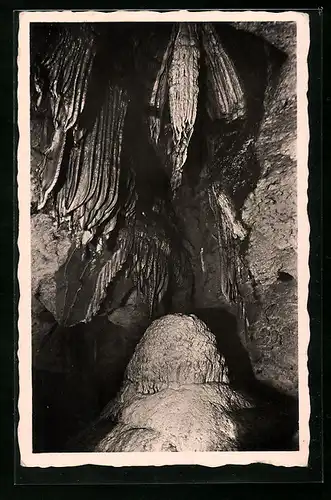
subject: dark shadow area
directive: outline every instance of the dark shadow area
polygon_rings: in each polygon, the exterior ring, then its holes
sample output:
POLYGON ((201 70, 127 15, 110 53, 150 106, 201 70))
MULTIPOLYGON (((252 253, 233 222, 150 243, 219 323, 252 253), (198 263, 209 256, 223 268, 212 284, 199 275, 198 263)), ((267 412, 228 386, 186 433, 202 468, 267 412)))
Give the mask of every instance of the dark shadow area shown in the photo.
POLYGON ((288 282, 294 280, 294 277, 290 274, 286 272, 280 271, 278 273, 278 280, 282 282, 288 282))
POLYGON ((208 327, 215 336, 219 353, 225 357, 227 363, 232 384, 237 387, 241 387, 245 388, 253 385, 255 378, 248 354, 241 342, 237 333, 237 320, 235 316, 224 309, 220 308, 209 308, 207 309, 197 309, 194 312, 208 327))
POLYGON ((145 329, 145 324, 141 327, 137 326, 130 331, 127 329, 109 322, 106 316, 97 316, 88 325, 79 324, 71 328, 58 327, 49 333, 48 337, 44 340, 39 356, 44 358, 49 366, 49 370, 33 369, 33 444, 34 452, 58 452, 65 451, 68 441, 89 426, 98 416, 104 407, 119 391, 123 380, 126 367, 145 329))
POLYGON ((229 369, 230 384, 235 389, 253 398, 257 403, 257 409, 243 410, 236 415, 236 419, 241 427, 241 437, 245 450, 258 451, 272 451, 293 449, 293 436, 298 428, 298 403, 297 399, 279 391, 271 385, 256 379, 248 352, 242 344, 237 332, 237 321, 235 316, 224 309, 208 308, 193 311, 208 327, 215 335, 219 352, 224 356, 229 369))

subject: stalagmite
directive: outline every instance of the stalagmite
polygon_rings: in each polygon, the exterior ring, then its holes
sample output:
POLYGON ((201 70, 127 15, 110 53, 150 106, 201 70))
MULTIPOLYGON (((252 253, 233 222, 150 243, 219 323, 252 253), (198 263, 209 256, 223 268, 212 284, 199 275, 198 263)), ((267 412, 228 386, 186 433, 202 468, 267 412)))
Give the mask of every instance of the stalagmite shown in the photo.
POLYGON ((172 314, 157 319, 148 327, 138 345, 127 367, 122 386, 116 397, 107 404, 100 416, 83 435, 77 437, 77 444, 92 452, 162 452, 251 451, 256 442, 261 445, 271 439, 278 440, 291 435, 293 431, 295 410, 291 407, 285 412, 281 404, 275 404, 233 388, 229 376, 225 357, 219 354, 215 337, 203 322, 193 315, 172 314))

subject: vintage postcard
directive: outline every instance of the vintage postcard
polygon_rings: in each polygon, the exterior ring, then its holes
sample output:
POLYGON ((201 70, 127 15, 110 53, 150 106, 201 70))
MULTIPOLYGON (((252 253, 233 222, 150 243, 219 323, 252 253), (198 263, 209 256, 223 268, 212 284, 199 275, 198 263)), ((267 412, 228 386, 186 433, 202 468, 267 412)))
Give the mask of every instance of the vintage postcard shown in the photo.
POLYGON ((298 12, 237 11, 171 12, 131 11, 102 12, 30 11, 19 15, 18 65, 19 329, 19 416, 18 435, 21 464, 27 467, 74 466, 88 464, 119 466, 151 466, 196 464, 211 467, 258 462, 287 467, 308 465, 310 403, 308 381, 309 316, 307 310, 309 274, 309 226, 307 206, 309 128, 307 95, 308 85, 309 16, 298 12))

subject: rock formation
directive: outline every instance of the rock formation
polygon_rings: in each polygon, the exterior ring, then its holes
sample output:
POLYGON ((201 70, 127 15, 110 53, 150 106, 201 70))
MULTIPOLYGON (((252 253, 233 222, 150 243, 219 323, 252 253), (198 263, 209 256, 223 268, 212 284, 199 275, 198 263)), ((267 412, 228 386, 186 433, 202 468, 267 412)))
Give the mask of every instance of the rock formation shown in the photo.
POLYGON ((81 436, 79 440, 92 451, 104 452, 183 451, 229 451, 249 449, 271 442, 276 437, 281 443, 287 432, 289 438, 293 429, 293 410, 289 410, 287 415, 282 407, 277 408, 234 390, 229 382, 225 358, 218 353, 215 338, 203 322, 193 315, 188 316, 177 314, 165 316, 153 322, 146 331, 127 367, 122 387, 118 395, 103 411, 100 418, 85 436, 81 436))
POLYGON ((281 48, 288 56, 279 76, 279 83, 276 93, 271 100, 266 97, 265 106, 265 113, 256 147, 262 170, 262 175, 255 189, 246 200, 243 209, 243 220, 250 229, 246 259, 255 281, 255 292, 259 302, 256 320, 251 325, 247 347, 250 352, 257 376, 263 380, 271 381, 275 386, 293 395, 297 395, 298 385, 297 274, 297 175, 296 152, 297 146, 296 135, 297 125, 296 102, 296 27, 294 23, 286 23, 280 29, 274 22, 256 26, 256 30, 272 42, 274 46, 281 48))

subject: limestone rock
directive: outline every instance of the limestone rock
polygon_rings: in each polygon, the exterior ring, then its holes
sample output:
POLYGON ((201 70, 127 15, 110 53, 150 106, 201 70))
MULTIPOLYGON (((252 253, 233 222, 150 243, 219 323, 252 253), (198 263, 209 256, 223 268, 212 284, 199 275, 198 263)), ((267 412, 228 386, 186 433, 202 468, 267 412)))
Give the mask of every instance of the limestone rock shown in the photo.
POLYGON ((254 278, 257 316, 250 326, 249 338, 245 343, 250 355, 254 371, 258 378, 269 382, 282 391, 295 396, 297 392, 297 372, 298 366, 297 351, 297 181, 298 176, 296 158, 297 145, 296 66, 296 50, 295 23, 282 23, 281 27, 275 23, 258 23, 249 27, 245 22, 242 28, 252 30, 285 52, 288 57, 282 68, 276 92, 271 95, 267 95, 264 104, 265 112, 256 146, 258 159, 260 163, 262 175, 255 189, 247 198, 242 211, 242 219, 250 229, 247 247, 246 262, 254 278))
POLYGON ((207 329, 205 324, 193 315, 187 316, 179 314, 165 316, 153 322, 151 326, 147 329, 130 362, 127 369, 127 379, 135 385, 137 391, 144 394, 153 393, 172 385, 179 386, 185 384, 227 381, 227 371, 224 358, 220 357, 217 349, 215 336, 207 329))
POLYGON ((243 219, 251 229, 248 248, 246 256, 250 269, 258 283, 264 285, 270 285, 276 281, 279 272, 286 272, 295 277, 297 276, 297 253, 296 249, 297 239, 297 221, 295 188, 296 182, 296 165, 292 160, 279 156, 268 159, 273 162, 273 170, 268 176, 261 179, 252 195, 247 199, 243 215, 243 219))
POLYGON ((146 396, 138 395, 125 405, 120 415, 120 422, 113 430, 100 441, 94 451, 115 451, 119 452, 126 451, 197 451, 228 451, 238 449, 238 443, 239 429, 235 422, 233 415, 236 409, 245 407, 250 408, 251 404, 238 395, 233 393, 229 387, 215 383, 208 384, 195 384, 182 386, 178 389, 169 388, 155 394, 146 396))
POLYGON ((284 24, 283 32, 277 32, 277 28, 273 23, 259 35, 274 34, 271 40, 276 41, 288 55, 288 59, 282 69, 277 90, 273 97, 272 102, 265 102, 265 115, 261 127, 256 147, 263 174, 255 190, 247 199, 243 209, 242 216, 245 223, 251 228, 247 257, 250 268, 256 280, 262 284, 270 284, 277 280, 277 271, 284 271, 296 276, 296 238, 297 234, 296 181, 297 176, 296 153, 296 61, 294 28, 293 23, 284 24))
POLYGON ((66 260, 71 243, 70 239, 65 230, 57 230, 53 223, 52 218, 48 215, 41 213, 31 216, 31 268, 33 271, 31 274, 31 286, 32 296, 37 294, 40 302, 44 304, 47 309, 53 313, 55 310, 55 294, 56 290, 54 277, 55 273, 66 260))
POLYGON ((261 449, 262 443, 271 436, 279 442, 285 433, 293 434, 290 411, 284 416, 281 408, 266 404, 255 398, 233 389, 224 375, 224 359, 217 354, 214 337, 203 322, 196 317, 177 314, 166 316, 153 322, 136 348, 135 353, 128 366, 122 387, 116 398, 107 405, 99 418, 80 441, 80 447, 85 439, 82 451, 108 452, 143 452, 228 451, 253 449, 261 449))
POLYGON ((262 309, 256 321, 251 328, 251 341, 248 346, 255 374, 261 380, 268 381, 276 388, 296 397, 298 389, 298 334, 297 285, 296 280, 286 282, 278 282, 266 288, 264 295, 261 299, 262 309))

